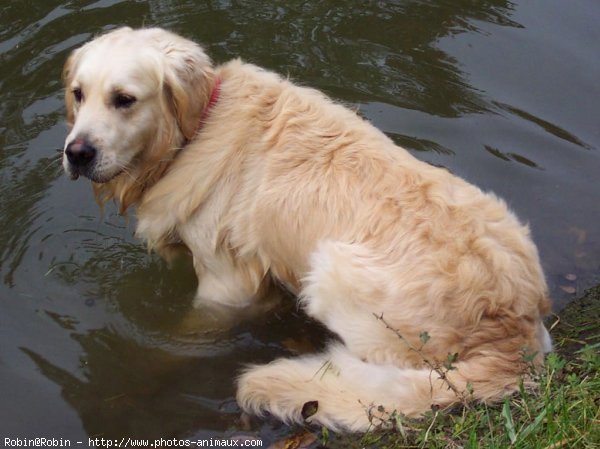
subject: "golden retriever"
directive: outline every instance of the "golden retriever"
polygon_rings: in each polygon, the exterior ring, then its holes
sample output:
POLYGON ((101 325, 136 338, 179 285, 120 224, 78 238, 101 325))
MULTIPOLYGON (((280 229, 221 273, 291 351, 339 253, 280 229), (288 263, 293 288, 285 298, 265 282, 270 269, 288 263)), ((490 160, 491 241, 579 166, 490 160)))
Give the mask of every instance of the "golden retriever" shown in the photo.
POLYGON ((341 339, 322 354, 275 360, 268 365, 247 367, 239 379, 237 399, 242 409, 255 413, 269 412, 285 421, 301 421, 310 414, 302 408, 309 402, 317 411, 308 419, 334 429, 364 430, 395 412, 416 417, 434 406, 448 406, 469 398, 485 401, 497 399, 517 388, 527 354, 539 365, 552 344, 541 320, 551 309, 538 254, 527 229, 500 200, 442 169, 420 162, 359 116, 316 90, 298 86, 276 74, 237 59, 215 67, 199 45, 165 30, 120 28, 97 38, 71 53, 64 70, 69 131, 64 148, 64 170, 74 179, 82 175, 92 180, 99 200, 117 199, 123 209, 136 205, 138 218, 137 233, 153 249, 167 255, 173 248, 184 247, 191 253, 198 280, 196 303, 215 302, 241 308, 259 299, 261 289, 272 280, 295 293, 307 314, 323 323, 341 339))

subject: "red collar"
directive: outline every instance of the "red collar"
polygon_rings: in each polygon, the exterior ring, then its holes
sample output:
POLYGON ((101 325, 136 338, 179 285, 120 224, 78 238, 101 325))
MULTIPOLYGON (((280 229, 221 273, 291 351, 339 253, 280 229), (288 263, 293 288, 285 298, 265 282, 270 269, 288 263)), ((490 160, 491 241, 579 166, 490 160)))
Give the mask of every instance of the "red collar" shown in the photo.
POLYGON ((199 131, 204 125, 209 115, 211 110, 215 105, 219 99, 221 88, 221 78, 216 78, 210 98, 208 103, 202 114, 197 131, 199 131))

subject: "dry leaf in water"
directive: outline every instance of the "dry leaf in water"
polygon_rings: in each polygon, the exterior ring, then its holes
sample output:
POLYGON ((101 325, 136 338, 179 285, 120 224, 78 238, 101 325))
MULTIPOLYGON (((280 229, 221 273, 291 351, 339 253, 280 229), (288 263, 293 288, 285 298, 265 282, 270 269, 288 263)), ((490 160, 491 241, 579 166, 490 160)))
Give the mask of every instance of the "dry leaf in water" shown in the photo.
POLYGON ((275 442, 266 449, 307 449, 317 440, 317 436, 313 433, 306 431, 304 431, 299 433, 275 442))
POLYGON ((318 409, 318 401, 308 401, 303 405, 302 409, 301 414, 304 420, 305 420, 317 413, 318 409))

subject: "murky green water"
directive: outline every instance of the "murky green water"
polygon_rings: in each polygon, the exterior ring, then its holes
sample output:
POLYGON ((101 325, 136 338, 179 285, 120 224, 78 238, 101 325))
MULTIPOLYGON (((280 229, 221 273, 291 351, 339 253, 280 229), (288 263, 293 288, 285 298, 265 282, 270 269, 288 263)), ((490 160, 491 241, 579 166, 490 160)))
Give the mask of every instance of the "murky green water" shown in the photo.
MULTIPOLYGON (((524 220, 530 221, 558 308, 598 278, 600 262, 600 112, 600 26, 600 4, 595 0, 569 2, 557 0, 483 1, 307 2, 197 1, 155 0, 144 2, 109 0, 91 1, 3 0, 0 7, 0 438, 48 436, 71 438, 136 436, 145 438, 226 435, 243 428, 233 397, 235 374, 243 363, 263 361, 321 343, 324 334, 297 312, 289 297, 271 312, 233 324, 229 330, 217 330, 209 317, 197 316, 194 323, 186 316, 196 283, 191 269, 185 260, 170 269, 132 237, 134 222, 118 216, 112 206, 102 216, 85 181, 72 182, 63 177, 55 149, 62 147, 65 131, 60 72, 67 53, 95 34, 119 25, 162 25, 203 43, 217 62, 238 56, 289 76, 358 108, 362 114, 421 159, 440 165, 505 198, 524 220)), ((268 441, 286 429, 273 422, 255 423, 250 427, 268 441)))

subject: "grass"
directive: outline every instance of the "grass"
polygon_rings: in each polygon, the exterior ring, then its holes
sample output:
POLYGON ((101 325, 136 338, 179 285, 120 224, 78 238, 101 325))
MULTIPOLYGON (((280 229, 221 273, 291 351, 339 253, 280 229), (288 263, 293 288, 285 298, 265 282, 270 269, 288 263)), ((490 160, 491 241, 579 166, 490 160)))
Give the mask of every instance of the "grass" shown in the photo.
POLYGON ((492 405, 476 404, 448 412, 432 410, 422 419, 412 420, 393 415, 389 429, 369 432, 361 436, 335 435, 325 429, 321 430, 319 446, 334 449, 374 448, 383 449, 422 448, 432 449, 519 448, 546 449, 575 448, 579 449, 600 448, 600 285, 569 305, 555 320, 552 332, 556 351, 548 355, 544 369, 536 374, 540 387, 532 391, 523 388, 516 394, 499 404, 492 405))

